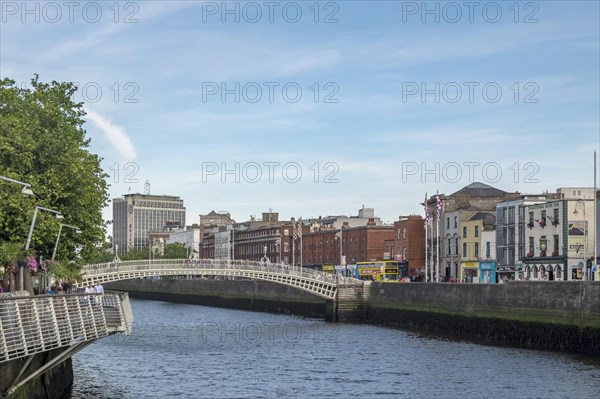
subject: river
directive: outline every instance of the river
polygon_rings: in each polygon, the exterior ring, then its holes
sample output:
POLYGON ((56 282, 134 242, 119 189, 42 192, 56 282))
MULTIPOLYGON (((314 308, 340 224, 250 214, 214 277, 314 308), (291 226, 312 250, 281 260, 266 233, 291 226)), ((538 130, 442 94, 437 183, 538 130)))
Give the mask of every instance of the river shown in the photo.
POLYGON ((400 330, 367 325, 325 323, 321 320, 182 304, 132 299, 134 330, 131 336, 117 335, 98 340, 73 357, 75 379, 71 399, 156 398, 179 397, 188 398, 416 398, 597 398, 600 391, 600 360, 558 353, 491 346, 421 335, 400 330))

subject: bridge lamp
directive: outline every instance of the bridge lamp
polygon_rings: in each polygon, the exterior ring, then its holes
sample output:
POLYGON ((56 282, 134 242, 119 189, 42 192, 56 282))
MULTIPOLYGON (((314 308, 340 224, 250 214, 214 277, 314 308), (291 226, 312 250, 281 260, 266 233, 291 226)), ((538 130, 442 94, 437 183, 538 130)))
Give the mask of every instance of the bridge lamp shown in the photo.
POLYGON ((28 196, 33 196, 34 194, 29 183, 23 182, 3 176, 0 176, 0 180, 8 181, 9 182, 22 185, 23 187, 21 193, 28 196))
POLYGON ((78 227, 65 224, 61 223, 60 226, 58 235, 55 244, 51 260, 54 260, 56 255, 57 250, 60 237, 61 237, 62 228, 64 227, 68 227, 69 228, 74 229, 76 234, 82 234, 82 231, 78 227))
MULTIPOLYGON (((54 213, 57 220, 61 220, 64 218, 61 212, 39 206, 35 206, 34 213, 27 240, 25 248, 25 251, 28 251, 30 247, 33 232, 39 209, 47 212, 54 213)), ((19 274, 19 290, 22 291, 23 289, 23 267, 20 267, 19 274)))

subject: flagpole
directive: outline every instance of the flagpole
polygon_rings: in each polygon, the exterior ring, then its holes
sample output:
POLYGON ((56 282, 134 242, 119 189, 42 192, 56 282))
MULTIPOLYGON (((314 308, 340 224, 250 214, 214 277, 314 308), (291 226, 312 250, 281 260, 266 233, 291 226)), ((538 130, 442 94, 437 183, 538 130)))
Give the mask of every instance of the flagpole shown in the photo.
POLYGON ((296 264, 295 263, 295 250, 296 230, 296 224, 292 217, 292 269, 295 273, 296 264))
POLYGON ((300 269, 301 275, 303 272, 303 263, 302 252, 303 248, 302 241, 302 218, 300 218, 299 223, 299 228, 300 246, 300 269))
POLYGON ((592 271, 595 266, 596 270, 595 277, 593 273, 592 275, 593 279, 596 279, 596 276, 600 276, 597 265, 597 236, 598 231, 596 210, 597 206, 597 165, 596 161, 597 157, 596 151, 594 151, 594 199, 593 205, 594 207, 593 211, 594 223, 594 258, 592 266, 592 271))
POLYGON ((436 275, 436 282, 439 282, 440 264, 440 253, 439 232, 439 225, 440 221, 438 217, 436 224, 436 275))
POLYGON ((425 214, 424 229, 425 227, 425 254, 424 258, 425 262, 425 283, 433 281, 429 279, 429 257, 428 232, 430 220, 430 216, 429 212, 428 203, 427 193, 426 192, 423 204, 422 204, 424 208, 425 214))
POLYGON ((428 222, 426 217, 424 225, 425 231, 425 282, 427 282, 428 278, 428 230, 428 222))
POLYGON ((436 194, 436 212, 437 210, 436 217, 436 245, 437 243, 436 250, 436 282, 439 282, 440 278, 440 246, 439 227, 440 221, 441 205, 441 201, 439 195, 439 190, 436 194))

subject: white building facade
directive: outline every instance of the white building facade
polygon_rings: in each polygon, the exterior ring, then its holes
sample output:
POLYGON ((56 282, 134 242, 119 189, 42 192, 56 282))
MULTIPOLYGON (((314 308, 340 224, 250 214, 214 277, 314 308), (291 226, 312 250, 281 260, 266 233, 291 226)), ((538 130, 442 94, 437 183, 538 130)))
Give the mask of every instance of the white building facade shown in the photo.
POLYGON ((189 226, 184 229, 181 229, 170 233, 170 234, 166 241, 166 244, 179 243, 183 244, 198 255, 200 246, 200 230, 199 226, 189 226))

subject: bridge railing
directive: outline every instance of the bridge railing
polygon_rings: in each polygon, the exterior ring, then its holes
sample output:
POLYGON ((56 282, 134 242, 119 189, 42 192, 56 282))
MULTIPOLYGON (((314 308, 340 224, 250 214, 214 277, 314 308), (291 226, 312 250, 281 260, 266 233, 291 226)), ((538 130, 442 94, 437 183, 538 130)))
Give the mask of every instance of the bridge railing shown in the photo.
MULTIPOLYGON (((200 272, 197 274, 208 274, 201 271, 215 271, 219 270, 236 271, 244 271, 265 272, 290 275, 298 277, 323 281, 336 284, 341 277, 326 273, 305 268, 301 271, 298 266, 294 266, 282 264, 239 260, 201 259, 196 260, 184 259, 160 259, 156 260, 140 260, 113 262, 89 265, 83 266, 84 278, 93 278, 94 275, 141 271, 154 271, 158 272, 167 269, 176 270, 174 269, 186 270, 186 274, 194 274, 194 269, 200 272)), ((348 278, 342 279, 354 280, 348 278)))
POLYGON ((0 299, 0 363, 14 359, 62 347, 69 346, 75 343, 101 338, 115 332, 130 333, 132 321, 130 304, 126 293, 107 293, 101 294, 42 295, 31 297, 4 297, 0 299))

